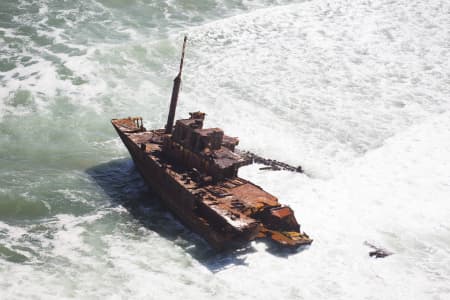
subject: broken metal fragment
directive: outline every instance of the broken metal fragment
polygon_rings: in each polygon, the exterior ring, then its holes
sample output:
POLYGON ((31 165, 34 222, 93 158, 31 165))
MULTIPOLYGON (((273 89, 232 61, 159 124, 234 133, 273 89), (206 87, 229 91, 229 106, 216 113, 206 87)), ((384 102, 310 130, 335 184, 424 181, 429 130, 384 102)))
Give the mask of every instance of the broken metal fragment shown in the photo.
POLYGON ((276 171, 280 170, 284 170, 293 172, 304 173, 304 172, 301 166, 293 166, 286 163, 271 159, 267 159, 249 151, 244 151, 236 150, 237 153, 246 159, 246 163, 247 165, 255 163, 266 165, 266 167, 261 167, 260 170, 272 170, 276 171))
POLYGON ((379 258, 383 258, 392 255, 393 253, 387 250, 374 245, 375 244, 373 244, 366 241, 363 243, 367 246, 368 246, 373 249, 373 250, 369 252, 369 256, 372 257, 379 258))

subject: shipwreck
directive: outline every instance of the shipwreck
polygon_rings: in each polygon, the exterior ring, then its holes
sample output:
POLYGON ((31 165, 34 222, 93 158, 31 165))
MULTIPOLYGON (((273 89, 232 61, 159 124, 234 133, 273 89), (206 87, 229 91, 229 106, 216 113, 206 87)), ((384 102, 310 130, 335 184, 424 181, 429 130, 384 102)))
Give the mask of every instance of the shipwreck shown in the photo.
POLYGON ((237 248, 244 246, 254 239, 265 238, 285 247, 297 248, 302 245, 312 244, 308 235, 302 232, 291 208, 279 203, 277 198, 251 182, 238 176, 238 169, 248 163, 248 159, 235 150, 239 142, 237 138, 228 136, 219 128, 203 128, 205 113, 199 112, 190 113, 189 118, 174 121, 180 86, 186 42, 185 36, 178 75, 175 77, 167 123, 164 128, 148 130, 144 127, 142 117, 113 119, 112 124, 129 152, 137 169, 151 189, 159 197, 161 202, 183 223, 203 238, 216 249, 237 248))

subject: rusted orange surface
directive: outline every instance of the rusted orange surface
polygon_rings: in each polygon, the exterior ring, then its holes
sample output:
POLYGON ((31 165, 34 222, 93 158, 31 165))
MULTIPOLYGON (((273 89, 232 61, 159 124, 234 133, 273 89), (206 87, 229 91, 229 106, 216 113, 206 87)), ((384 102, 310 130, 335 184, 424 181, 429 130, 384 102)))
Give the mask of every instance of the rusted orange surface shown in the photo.
POLYGON ((230 192, 248 206, 253 207, 259 210, 264 207, 269 206, 275 206, 279 205, 277 198, 263 190, 257 186, 253 184, 248 182, 240 186, 231 189, 230 192))
POLYGON ((276 210, 273 213, 272 211, 272 215, 280 219, 282 219, 290 216, 293 213, 286 207, 284 207, 284 208, 276 210))

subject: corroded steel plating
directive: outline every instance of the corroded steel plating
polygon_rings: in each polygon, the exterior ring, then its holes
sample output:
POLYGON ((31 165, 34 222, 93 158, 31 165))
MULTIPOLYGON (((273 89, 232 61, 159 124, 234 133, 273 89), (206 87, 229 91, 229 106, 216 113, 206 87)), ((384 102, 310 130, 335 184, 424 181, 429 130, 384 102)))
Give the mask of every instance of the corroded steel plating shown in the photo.
POLYGON ((131 155, 137 168, 147 183, 158 195, 163 203, 185 224, 204 238, 217 249, 241 247, 253 239, 266 237, 283 246, 294 247, 309 244, 313 241, 302 232, 291 208, 281 205, 276 197, 268 193, 258 186, 238 176, 238 168, 249 163, 247 157, 235 152, 235 147, 239 142, 237 138, 226 136, 220 128, 203 128, 205 114, 201 112, 191 113, 189 118, 176 121, 174 129, 173 122, 180 83, 186 38, 185 37, 179 73, 175 79, 168 121, 164 129, 146 130, 140 117, 135 118, 113 119, 112 123, 131 155))

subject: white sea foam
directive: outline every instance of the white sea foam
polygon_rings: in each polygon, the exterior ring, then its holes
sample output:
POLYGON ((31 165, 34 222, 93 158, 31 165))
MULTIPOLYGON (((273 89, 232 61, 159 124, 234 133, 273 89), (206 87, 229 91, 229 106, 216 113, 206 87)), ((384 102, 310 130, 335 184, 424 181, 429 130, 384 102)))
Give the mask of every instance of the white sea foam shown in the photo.
MULTIPOLYGON (((449 89, 448 4, 444 2, 397 1, 313 1, 307 3, 264 9, 190 28, 183 20, 179 26, 190 36, 178 116, 199 108, 208 112, 207 125, 223 127, 228 134, 240 136, 242 148, 303 166, 309 175, 259 170, 257 165, 243 168, 240 174, 260 185, 292 207, 304 229, 315 240, 310 248, 290 256, 272 254, 264 243, 253 243, 254 250, 208 257, 196 254, 203 251, 189 231, 155 208, 128 208, 129 194, 135 187, 129 178, 131 170, 118 174, 126 181, 117 183, 119 191, 91 193, 92 183, 80 189, 89 193, 73 192, 70 179, 67 187, 57 187, 65 204, 83 204, 92 209, 87 213, 60 213, 39 224, 12 224, 0 221, 1 245, 25 256, 25 263, 1 261, 1 295, 8 299, 39 298, 43 299, 90 298, 176 299, 181 298, 216 299, 350 299, 445 299, 450 297, 449 199, 450 193, 449 89), (391 251, 395 254, 379 261, 369 257, 366 239, 391 251), (141 209, 147 211, 151 226, 145 226, 133 214, 141 209)), ((40 115, 61 93, 86 111, 111 115, 111 110, 125 114, 137 112, 152 117, 146 124, 149 129, 163 124, 170 86, 164 82, 176 72, 180 33, 171 30, 168 40, 145 39, 136 28, 129 29, 125 23, 120 25, 131 39, 126 43, 91 42, 86 48, 80 47, 84 54, 73 56, 44 49, 37 54, 25 52, 37 63, 4 73, 1 114, 26 114, 29 106, 12 105, 10 97, 19 89, 29 90, 38 103, 34 109, 40 115), (88 83, 75 86, 70 80, 62 80, 55 64, 41 57, 44 52, 52 56, 88 83)), ((89 136, 95 148, 119 148, 118 139, 96 140, 89 136)), ((77 43, 66 39, 63 31, 54 30, 47 35, 58 43, 69 43, 76 49, 77 43)), ((41 186, 35 182, 56 176, 40 172, 38 179, 20 181, 31 189, 41 186)), ((68 27, 76 27, 73 11, 67 17, 68 27)), ((272 1, 251 2, 258 8, 272 1)), ((100 152, 98 160, 106 161, 105 152, 100 152)), ((98 8, 113 14, 106 4, 98 8)), ((36 174, 31 170, 23 173, 24 177, 36 174)), ((112 152, 108 155, 112 160, 120 152, 112 152)), ((168 10, 167 21, 175 18, 168 10)), ((8 30, 8 36, 15 36, 15 31, 8 30)), ((219 1, 224 8, 229 2, 219 1)))
POLYGON ((289 161, 303 164, 321 172, 332 173, 338 165, 381 145, 384 139, 433 114, 450 109, 447 99, 449 93, 448 72, 450 52, 444 41, 448 39, 448 32, 441 27, 448 23, 448 16, 438 3, 417 6, 408 2, 369 4, 362 2, 337 2, 315 1, 299 5, 293 5, 272 9, 263 9, 256 12, 219 21, 191 30, 193 59, 188 60, 185 84, 189 89, 185 96, 188 109, 183 106, 183 111, 200 107, 209 107, 210 118, 233 134, 241 136, 244 147, 289 161), (277 149, 283 144, 283 152, 277 149))
MULTIPOLYGON (((450 114, 446 113, 432 118, 421 124, 411 127, 406 131, 387 140, 383 146, 356 160, 352 167, 340 170, 335 179, 328 181, 315 180, 306 182, 304 176, 285 173, 277 176, 256 169, 243 171, 243 175, 254 180, 279 196, 293 207, 302 222, 304 230, 314 233, 314 242, 310 249, 301 254, 289 258, 290 263, 280 264, 279 259, 262 253, 250 257, 250 269, 257 274, 270 274, 270 267, 277 268, 276 275, 267 279, 273 287, 280 285, 295 290, 295 281, 285 282, 286 278, 292 278, 304 288, 296 290, 300 298, 363 298, 384 299, 392 297, 401 299, 443 297, 450 292, 447 285, 450 274, 449 263, 449 239, 450 229, 446 224, 450 216, 450 207, 447 200, 450 193, 450 188, 448 184, 450 159, 449 154, 450 144, 446 138, 450 132, 450 114), (369 249, 362 244, 366 240, 373 241, 396 253, 387 259, 376 261, 367 255, 369 249), (268 260, 275 260, 274 265, 267 264, 268 260), (293 192, 292 185, 297 186, 297 191, 293 192), (280 271, 280 266, 287 268, 280 271)), ((236 270, 228 271, 230 279, 236 276, 236 270)))

